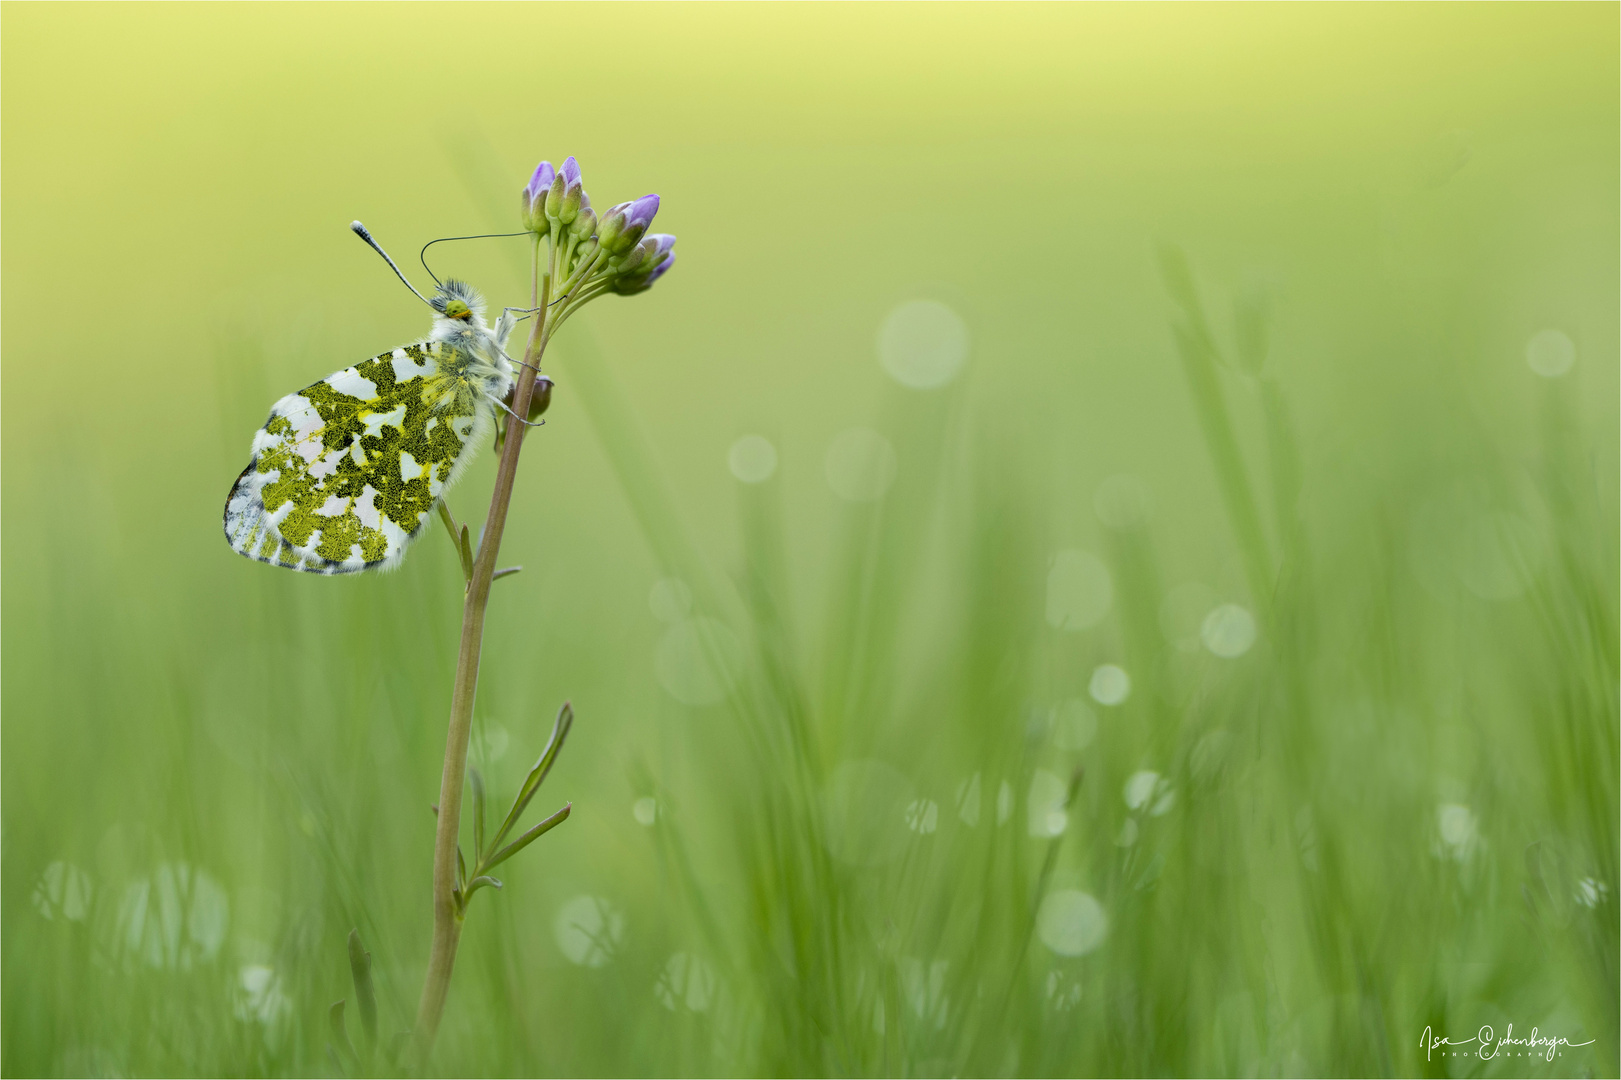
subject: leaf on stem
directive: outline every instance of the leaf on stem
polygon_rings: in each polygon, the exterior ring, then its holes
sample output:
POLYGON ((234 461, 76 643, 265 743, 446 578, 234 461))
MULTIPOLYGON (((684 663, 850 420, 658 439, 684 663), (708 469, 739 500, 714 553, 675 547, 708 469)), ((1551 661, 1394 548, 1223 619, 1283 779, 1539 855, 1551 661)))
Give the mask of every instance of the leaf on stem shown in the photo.
POLYGON ((440 519, 446 528, 460 560, 466 581, 470 583, 472 575, 472 567, 466 546, 466 526, 458 526, 445 503, 441 498, 436 505, 440 519))
POLYGON ((572 808, 572 803, 568 803, 553 815, 543 820, 493 856, 484 864, 483 869, 492 869, 516 854, 546 832, 568 818, 572 808))
POLYGON ((469 769, 469 777, 471 782, 474 806, 475 859, 482 859, 485 850, 486 797, 482 776, 477 769, 469 769))
POLYGON ((492 576, 492 582, 501 578, 517 574, 522 570, 522 565, 510 567, 496 570, 492 576))
POLYGON ((468 582, 472 583, 474 559, 468 526, 464 524, 461 527, 459 548, 465 575, 468 582))
POLYGON ((573 716, 571 704, 566 701, 560 709, 546 747, 527 777, 493 841, 491 846, 499 845, 506 837, 524 811, 548 773, 572 727, 573 716))
POLYGON ((348 952, 361 1022, 368 1049, 375 1047, 377 1034, 377 1016, 375 995, 371 973, 372 962, 370 953, 364 949, 357 929, 352 929, 348 939, 348 952))

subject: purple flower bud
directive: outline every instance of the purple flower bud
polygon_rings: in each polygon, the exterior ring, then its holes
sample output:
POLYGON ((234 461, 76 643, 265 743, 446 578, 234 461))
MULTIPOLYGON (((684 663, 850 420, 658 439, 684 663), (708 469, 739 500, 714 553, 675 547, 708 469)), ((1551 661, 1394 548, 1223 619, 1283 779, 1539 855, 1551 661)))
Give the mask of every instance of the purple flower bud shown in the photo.
POLYGON ((660 200, 658 194, 648 194, 632 202, 626 211, 626 222, 624 228, 624 236, 632 245, 640 239, 652 222, 659 208, 660 200))
POLYGON ((555 178, 555 171, 549 161, 542 161, 537 167, 531 179, 522 191, 521 206, 521 217, 525 228, 544 233, 548 226, 544 213, 544 199, 555 178))
POLYGON ((654 268, 648 275, 646 279, 646 286, 649 287, 672 268, 676 260, 676 254, 671 250, 654 268))
POLYGON ((551 163, 543 160, 537 167, 525 190, 531 202, 551 186, 555 175, 555 171, 551 163))
POLYGON ((652 234, 641 241, 625 260, 629 270, 615 281, 613 287, 615 291, 623 295, 630 295, 646 290, 673 266, 675 259, 673 248, 676 238, 668 234, 652 234))
POLYGON ((622 241, 621 235, 626 223, 626 214, 632 204, 628 202, 622 202, 611 207, 601 216, 598 235, 601 246, 611 254, 622 253, 628 249, 634 241, 622 241))
POLYGON ((669 234, 649 234, 642 239, 643 246, 647 246, 651 240, 652 246, 649 252, 648 265, 656 266, 661 258, 671 251, 676 241, 676 236, 669 234))
POLYGON ((575 159, 571 156, 563 163, 559 175, 564 185, 563 196, 555 216, 564 224, 572 223, 577 217, 580 209, 585 200, 581 171, 575 159))
POLYGON ((613 254, 624 255, 639 241, 656 214, 659 206, 659 196, 651 194, 630 202, 617 204, 602 216, 599 236, 603 247, 613 254))

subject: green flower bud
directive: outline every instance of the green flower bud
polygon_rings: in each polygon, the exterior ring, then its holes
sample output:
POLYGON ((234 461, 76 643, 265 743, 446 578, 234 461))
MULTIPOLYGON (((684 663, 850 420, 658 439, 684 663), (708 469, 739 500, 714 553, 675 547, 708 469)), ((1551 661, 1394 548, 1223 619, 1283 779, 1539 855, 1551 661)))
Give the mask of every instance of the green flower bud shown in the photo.
POLYGON ((590 207, 587 200, 581 207, 571 226, 571 231, 577 236, 588 237, 595 233, 598 223, 597 215, 590 207))

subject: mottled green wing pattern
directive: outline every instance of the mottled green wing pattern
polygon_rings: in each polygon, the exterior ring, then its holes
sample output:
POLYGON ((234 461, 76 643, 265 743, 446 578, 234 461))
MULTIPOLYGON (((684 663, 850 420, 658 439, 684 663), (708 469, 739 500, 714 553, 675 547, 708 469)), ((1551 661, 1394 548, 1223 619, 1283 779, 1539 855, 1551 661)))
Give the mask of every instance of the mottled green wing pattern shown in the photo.
POLYGON ((298 570, 330 574, 394 567, 423 525, 443 490, 457 477, 492 422, 492 408, 462 375, 466 366, 447 345, 431 342, 405 346, 334 374, 277 402, 253 443, 253 461, 237 480, 226 505, 223 527, 233 549, 250 558, 298 570))

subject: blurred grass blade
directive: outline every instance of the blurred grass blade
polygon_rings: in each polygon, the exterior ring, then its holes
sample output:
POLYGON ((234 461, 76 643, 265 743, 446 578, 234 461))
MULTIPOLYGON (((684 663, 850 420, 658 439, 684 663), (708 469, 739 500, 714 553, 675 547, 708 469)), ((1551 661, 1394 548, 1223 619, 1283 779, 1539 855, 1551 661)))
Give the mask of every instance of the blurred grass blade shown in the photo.
POLYGON ((368 1049, 375 1047, 377 1035, 377 1015, 375 995, 372 978, 372 955, 364 949, 357 929, 352 929, 348 937, 348 953, 361 1023, 368 1049))
POLYGON ((331 1005, 328 1010, 328 1021, 334 1054, 346 1072, 355 1076, 359 1071, 359 1057, 348 1035, 345 1022, 345 1000, 339 1000, 331 1005))
POLYGON ((1168 245, 1160 249, 1161 267, 1167 290, 1183 309, 1184 321, 1173 325, 1173 331, 1213 466, 1239 547, 1255 605, 1263 612, 1270 611, 1274 582, 1271 557, 1251 484, 1221 386, 1217 365, 1219 352, 1201 306, 1186 257, 1179 249, 1168 245))

